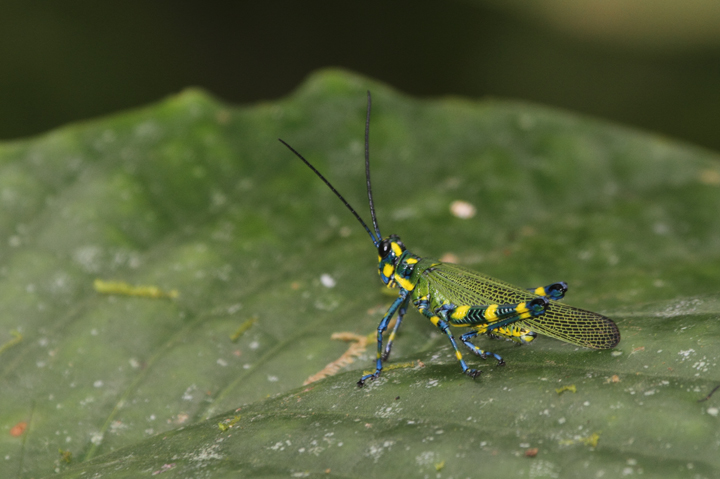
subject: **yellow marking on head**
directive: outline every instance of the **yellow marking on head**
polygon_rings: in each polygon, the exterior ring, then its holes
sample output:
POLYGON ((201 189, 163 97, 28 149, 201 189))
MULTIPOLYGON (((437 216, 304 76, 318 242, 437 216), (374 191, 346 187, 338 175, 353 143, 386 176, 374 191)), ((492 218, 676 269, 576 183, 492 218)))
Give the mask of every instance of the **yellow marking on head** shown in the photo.
POLYGON ((545 288, 543 287, 539 287, 533 292, 536 294, 540 296, 546 296, 545 288))
POLYGON ((459 320, 465 318, 471 306, 467 305, 463 305, 456 308, 454 312, 452 313, 451 318, 454 319, 459 320))
POLYGON ((408 259, 404 261, 408 264, 415 264, 419 261, 417 259, 413 258, 408 258, 408 259))
POLYGON ((396 242, 392 242, 391 245, 391 247, 395 255, 399 257, 402 253, 403 252, 401 248, 396 242))
POLYGON ((404 289, 408 291, 412 291, 415 287, 415 284, 414 284, 408 280, 402 277, 397 274, 395 274, 394 278, 397 283, 404 289))
POLYGON ((496 312, 497 310, 499 305, 495 304, 491 305, 489 305, 484 314, 486 320, 490 321, 497 320, 497 316, 496 312))
POLYGON ((378 262, 380 263, 382 260, 382 258, 379 254, 378 256, 378 262))
POLYGON ((394 270, 394 266, 390 264, 385 264, 382 272, 385 277, 391 277, 393 274, 394 270))
POLYGON ((456 357, 458 360, 462 360, 462 356, 460 352, 458 351, 456 351, 456 357))

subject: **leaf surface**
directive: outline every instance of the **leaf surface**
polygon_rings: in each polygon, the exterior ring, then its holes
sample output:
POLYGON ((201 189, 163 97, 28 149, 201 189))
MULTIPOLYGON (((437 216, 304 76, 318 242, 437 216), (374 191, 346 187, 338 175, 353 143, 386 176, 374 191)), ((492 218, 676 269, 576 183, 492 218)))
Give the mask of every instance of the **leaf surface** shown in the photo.
POLYGON ((228 106, 194 89, 144 109, 66 127, 37 138, 0 145, 0 317, 0 477, 10 477, 238 477, 392 477, 424 475, 447 477, 610 477, 642 473, 647 477, 713 477, 719 469, 718 395, 700 403, 720 381, 718 373, 720 249, 720 166, 717 155, 663 138, 532 105, 502 101, 416 100, 344 71, 323 71, 310 78, 294 95, 281 101, 245 107, 228 106), (281 137, 306 156, 367 219, 362 157, 366 89, 372 89, 371 158, 375 200, 381 232, 398 234, 415 254, 445 258, 527 288, 564 280, 570 285, 567 303, 614 317, 624 338, 614 351, 588 351, 543 337, 526 347, 480 338, 476 344, 504 356, 507 367, 479 364, 485 373, 475 382, 462 375, 446 340, 415 311, 409 312, 388 365, 400 365, 361 391, 354 385, 363 369, 372 368, 374 344, 337 375, 304 387, 302 382, 345 353, 350 344, 329 339, 333 332, 371 335, 392 298, 383 294, 376 275, 375 252, 365 232, 331 192, 276 140, 281 137), (177 298, 97 293, 92 284, 97 279, 178 292, 177 298), (471 219, 456 218, 449 208, 458 199, 476 206, 471 219))

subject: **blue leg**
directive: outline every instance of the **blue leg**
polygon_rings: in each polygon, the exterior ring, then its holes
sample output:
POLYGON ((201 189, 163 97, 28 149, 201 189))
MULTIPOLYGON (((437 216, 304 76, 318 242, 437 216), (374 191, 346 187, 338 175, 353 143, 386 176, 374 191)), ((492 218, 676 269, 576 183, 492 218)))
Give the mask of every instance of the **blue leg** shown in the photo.
POLYGON ((382 342, 383 332, 386 331, 388 323, 389 323, 392 317, 401 305, 406 302, 407 295, 407 291, 401 289, 400 295, 393 303, 388 310, 386 314, 381 321, 377 329, 377 348, 376 371, 372 374, 362 376, 357 385, 361 388, 367 379, 373 380, 380 375, 382 368, 382 352, 383 354, 382 342))
POLYGON ((387 360, 391 352, 392 345, 395 338, 398 330, 401 324, 407 309, 410 296, 408 295, 405 300, 402 304, 398 312, 397 320, 393 329, 390 334, 388 341, 385 348, 385 351, 382 357, 383 362, 387 360))
POLYGON ((462 372, 474 379, 478 377, 483 372, 480 370, 470 369, 462 358, 462 355, 459 350, 456 342, 453 335, 450 332, 448 324, 444 321, 436 316, 430 320, 448 337, 455 351, 456 357, 461 365, 462 372))
POLYGON ((489 351, 484 351, 479 348, 470 341, 470 339, 476 337, 478 333, 477 331, 472 331, 462 335, 461 340, 468 348, 483 359, 487 359, 488 356, 493 356, 498 362, 498 366, 504 366, 505 364, 504 360, 498 355, 489 351))
POLYGON ((463 373, 474 379, 478 377, 483 371, 469 368, 463 359, 453 335, 451 333, 447 322, 440 317, 446 317, 446 311, 441 308, 437 311, 437 315, 434 315, 424 308, 420 311, 429 318, 433 324, 447 336, 455 352, 456 357, 460 364, 463 373))

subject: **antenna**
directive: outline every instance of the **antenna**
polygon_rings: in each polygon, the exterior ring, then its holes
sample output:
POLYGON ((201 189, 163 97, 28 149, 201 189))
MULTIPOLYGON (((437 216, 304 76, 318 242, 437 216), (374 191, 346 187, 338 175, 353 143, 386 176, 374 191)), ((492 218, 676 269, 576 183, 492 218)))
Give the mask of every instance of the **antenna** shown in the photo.
MULTIPOLYGON (((367 225, 353 208, 322 174, 299 153, 282 139, 278 140, 283 144, 307 165, 335 194, 357 219, 369 234, 375 246, 377 247, 382 239, 379 235, 379 232, 377 238, 371 231, 367 225)), ((369 188, 369 175, 368 177, 368 190, 369 188)), ((367 142, 367 135, 366 137, 366 144, 367 142)))
POLYGON ((369 161, 369 132, 371 108, 371 94, 369 90, 367 92, 367 112, 365 130, 365 166, 367 189, 369 206, 373 225, 378 239, 382 239, 377 222, 372 194, 371 185, 369 161))

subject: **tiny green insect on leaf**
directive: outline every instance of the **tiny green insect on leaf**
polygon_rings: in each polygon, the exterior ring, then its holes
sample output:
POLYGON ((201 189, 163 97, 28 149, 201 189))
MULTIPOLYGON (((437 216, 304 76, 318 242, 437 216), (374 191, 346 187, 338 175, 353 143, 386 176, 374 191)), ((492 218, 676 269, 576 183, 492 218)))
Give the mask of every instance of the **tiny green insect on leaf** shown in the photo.
POLYGON ((567 283, 560 282, 527 290, 483 274, 456 265, 418 256, 408 250, 398 236, 393 235, 383 238, 378 227, 372 195, 369 160, 369 131, 371 104, 371 95, 368 91, 365 133, 365 166, 368 200, 373 226, 372 231, 354 209, 321 173, 299 153, 283 140, 279 140, 309 167, 336 195, 366 230, 378 252, 378 272, 385 286, 398 290, 398 295, 382 319, 377 329, 377 354, 375 371, 362 376, 357 384, 362 387, 366 381, 378 378, 391 352, 392 346, 410 302, 440 330, 450 341, 463 373, 475 379, 481 374, 480 370, 470 368, 465 361, 450 326, 467 330, 459 340, 474 354, 484 359, 494 357, 500 366, 506 364, 499 355, 479 348, 470 340, 480 334, 485 334, 492 338, 502 338, 524 345, 534 340, 538 333, 586 348, 595 349, 611 349, 620 342, 620 334, 616 325, 610 318, 558 302, 567 292, 567 283), (397 319, 383 349, 383 336, 395 314, 397 319))

